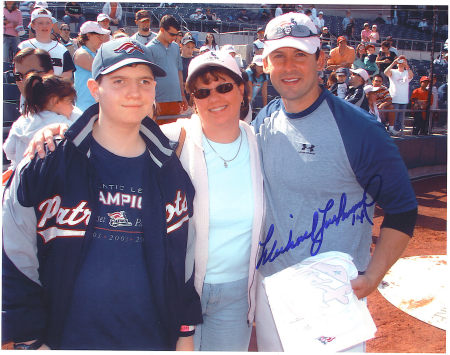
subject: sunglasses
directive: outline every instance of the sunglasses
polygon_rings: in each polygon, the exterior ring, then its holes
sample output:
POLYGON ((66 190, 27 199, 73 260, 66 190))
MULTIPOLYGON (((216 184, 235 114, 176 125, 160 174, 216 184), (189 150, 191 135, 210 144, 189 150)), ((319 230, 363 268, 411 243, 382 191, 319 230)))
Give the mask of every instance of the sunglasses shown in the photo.
POLYGON ((70 32, 70 29, 66 28, 68 29, 65 28, 63 29, 61 29, 61 31, 70 32))
POLYGON ((200 99, 205 99, 212 93, 210 92, 214 90, 220 94, 225 94, 232 91, 235 84, 231 83, 224 83, 219 85, 213 89, 205 89, 207 88, 201 89, 197 89, 192 92, 192 94, 195 98, 200 99))
POLYGON ((174 37, 178 35, 178 33, 173 33, 166 31, 170 36, 174 37))
POLYGON ((31 70, 24 74, 23 74, 19 72, 14 72, 13 75, 16 82, 20 82, 24 80, 26 76, 30 73, 34 73, 38 74, 41 73, 45 73, 45 71, 37 71, 31 70))
POLYGON ((297 38, 316 37, 320 35, 312 32, 308 26, 304 25, 299 25, 294 22, 292 23, 286 24, 278 27, 274 27, 265 32, 264 40, 275 40, 283 38, 288 36, 297 38))

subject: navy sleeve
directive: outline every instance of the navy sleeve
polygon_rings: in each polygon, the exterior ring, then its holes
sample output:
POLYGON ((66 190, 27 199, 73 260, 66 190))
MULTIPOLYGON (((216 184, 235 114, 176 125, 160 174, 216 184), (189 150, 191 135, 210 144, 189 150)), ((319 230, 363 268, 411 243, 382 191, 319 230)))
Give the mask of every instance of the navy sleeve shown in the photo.
POLYGON ((66 51, 63 56, 63 72, 72 71, 76 71, 76 68, 73 61, 69 51, 66 51))
POLYGON ((402 232, 412 237, 417 218, 418 210, 417 208, 413 209, 413 210, 401 213, 395 214, 386 214, 382 223, 381 228, 391 228, 402 232))

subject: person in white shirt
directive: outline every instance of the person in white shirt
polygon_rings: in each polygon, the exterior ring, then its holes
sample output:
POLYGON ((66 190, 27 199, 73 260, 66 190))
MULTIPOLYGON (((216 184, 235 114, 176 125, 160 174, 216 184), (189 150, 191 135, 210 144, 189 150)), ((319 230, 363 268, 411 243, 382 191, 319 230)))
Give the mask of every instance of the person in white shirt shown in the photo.
POLYGON ((318 32, 322 32, 322 28, 326 25, 324 23, 323 12, 321 11, 319 11, 318 16, 314 18, 314 23, 318 31, 318 32))
POLYGON ((195 12, 196 13, 191 14, 189 18, 192 20, 201 20, 206 19, 206 17, 203 13, 201 8, 197 8, 195 12))

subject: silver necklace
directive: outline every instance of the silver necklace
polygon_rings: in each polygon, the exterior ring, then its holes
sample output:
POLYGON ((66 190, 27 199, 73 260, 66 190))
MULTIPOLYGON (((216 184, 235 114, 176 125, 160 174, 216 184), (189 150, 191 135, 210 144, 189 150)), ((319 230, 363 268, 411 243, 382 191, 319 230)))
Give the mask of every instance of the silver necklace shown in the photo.
POLYGON ((214 149, 209 141, 209 140, 205 135, 206 140, 208 144, 214 152, 224 163, 224 167, 226 168, 228 167, 228 163, 234 160, 238 155, 241 147, 242 139, 242 134, 240 130, 240 141, 237 153, 236 154, 232 159, 227 160, 223 158, 220 154, 219 155, 215 149, 214 149))

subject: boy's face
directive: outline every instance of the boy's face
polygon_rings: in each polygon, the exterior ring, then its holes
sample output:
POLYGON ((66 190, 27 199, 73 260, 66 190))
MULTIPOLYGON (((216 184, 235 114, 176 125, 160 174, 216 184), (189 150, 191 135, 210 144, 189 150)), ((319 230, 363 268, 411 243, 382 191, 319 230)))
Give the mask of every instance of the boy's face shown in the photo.
POLYGON ((36 32, 37 37, 38 36, 51 38, 50 37, 53 24, 51 19, 49 18, 38 18, 33 21, 31 25, 32 27, 36 32))
POLYGON ((337 77, 337 81, 340 83, 344 83, 346 80, 346 75, 344 74, 338 74, 337 77))
POLYGON ((195 46, 193 42, 189 42, 184 45, 182 45, 182 55, 187 58, 188 58, 192 57, 195 46))
POLYGON ((367 53, 370 55, 375 53, 375 48, 373 47, 368 47, 367 49, 367 53))
POLYGON ((144 64, 135 64, 135 65, 123 67, 109 74, 103 76, 100 83, 92 79, 88 80, 88 87, 92 95, 100 105, 100 120, 112 123, 116 125, 140 125, 141 121, 152 111, 152 106, 155 100, 155 89, 156 83, 152 71, 148 65, 144 64))

